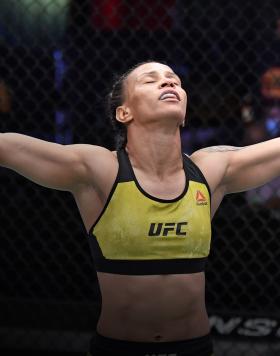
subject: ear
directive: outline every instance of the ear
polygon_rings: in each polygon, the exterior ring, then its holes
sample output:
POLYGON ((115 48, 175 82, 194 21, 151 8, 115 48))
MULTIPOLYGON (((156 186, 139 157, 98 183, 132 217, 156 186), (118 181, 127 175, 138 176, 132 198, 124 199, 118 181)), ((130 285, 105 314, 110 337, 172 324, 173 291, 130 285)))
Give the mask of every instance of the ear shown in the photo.
POLYGON ((116 113, 116 119, 120 122, 125 124, 129 122, 133 119, 131 112, 129 108, 123 105, 118 107, 117 106, 116 113))

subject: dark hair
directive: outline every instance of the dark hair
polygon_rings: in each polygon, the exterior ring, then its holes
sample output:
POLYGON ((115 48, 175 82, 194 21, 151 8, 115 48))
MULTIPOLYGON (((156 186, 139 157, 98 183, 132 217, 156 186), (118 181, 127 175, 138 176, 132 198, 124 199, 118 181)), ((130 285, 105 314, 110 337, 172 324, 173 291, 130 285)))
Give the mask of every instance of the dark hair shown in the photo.
POLYGON ((116 118, 116 111, 117 107, 123 104, 124 98, 124 83, 130 73, 134 70, 140 66, 144 64, 157 62, 153 60, 149 60, 147 61, 141 62, 133 66, 124 73, 116 77, 116 78, 113 84, 111 92, 108 94, 107 103, 107 110, 109 118, 115 132, 116 149, 125 148, 127 141, 127 130, 126 125, 120 122, 116 118))

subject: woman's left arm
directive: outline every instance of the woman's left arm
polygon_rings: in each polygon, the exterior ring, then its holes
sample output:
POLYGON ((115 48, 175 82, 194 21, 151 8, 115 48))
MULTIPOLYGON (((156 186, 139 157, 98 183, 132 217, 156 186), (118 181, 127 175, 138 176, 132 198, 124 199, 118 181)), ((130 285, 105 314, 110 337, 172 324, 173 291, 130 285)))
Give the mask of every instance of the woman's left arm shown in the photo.
MULTIPOLYGON (((204 150, 220 152, 220 161, 225 165, 224 169, 224 173, 222 178, 220 184, 225 187, 225 194, 249 190, 262 185, 272 180, 278 176, 280 176, 280 137, 245 147, 237 147, 219 146, 206 149, 204 150), (226 154, 226 157, 221 157, 226 154)), ((216 162, 219 166, 219 161, 216 162)))
POLYGON ((221 191, 223 195, 236 192, 246 191, 262 185, 272 180, 280 175, 280 137, 245 147, 221 146, 216 146, 204 148, 193 153, 191 157, 199 166, 207 179, 213 194, 217 191, 221 191))

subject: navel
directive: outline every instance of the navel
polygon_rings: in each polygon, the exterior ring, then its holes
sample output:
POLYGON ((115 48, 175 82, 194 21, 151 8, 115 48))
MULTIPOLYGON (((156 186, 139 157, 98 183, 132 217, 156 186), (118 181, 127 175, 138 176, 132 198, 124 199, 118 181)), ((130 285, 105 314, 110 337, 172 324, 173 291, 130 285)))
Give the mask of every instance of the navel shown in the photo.
POLYGON ((160 335, 155 335, 154 339, 156 340, 154 341, 160 342, 162 340, 162 336, 160 335))

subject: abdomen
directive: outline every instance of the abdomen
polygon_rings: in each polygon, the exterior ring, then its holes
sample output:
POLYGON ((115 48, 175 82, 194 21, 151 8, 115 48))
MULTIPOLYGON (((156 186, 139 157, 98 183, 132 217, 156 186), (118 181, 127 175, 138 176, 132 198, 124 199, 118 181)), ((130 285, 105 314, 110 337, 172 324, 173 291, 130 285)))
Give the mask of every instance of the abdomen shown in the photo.
POLYGON ((205 280, 204 273, 161 275, 153 275, 137 276, 119 275, 99 272, 98 276, 102 298, 102 309, 97 328, 98 332, 103 335, 108 337, 133 341, 145 341, 143 342, 182 340, 202 336, 209 332, 208 318, 206 313, 204 296, 205 292, 205 280))

